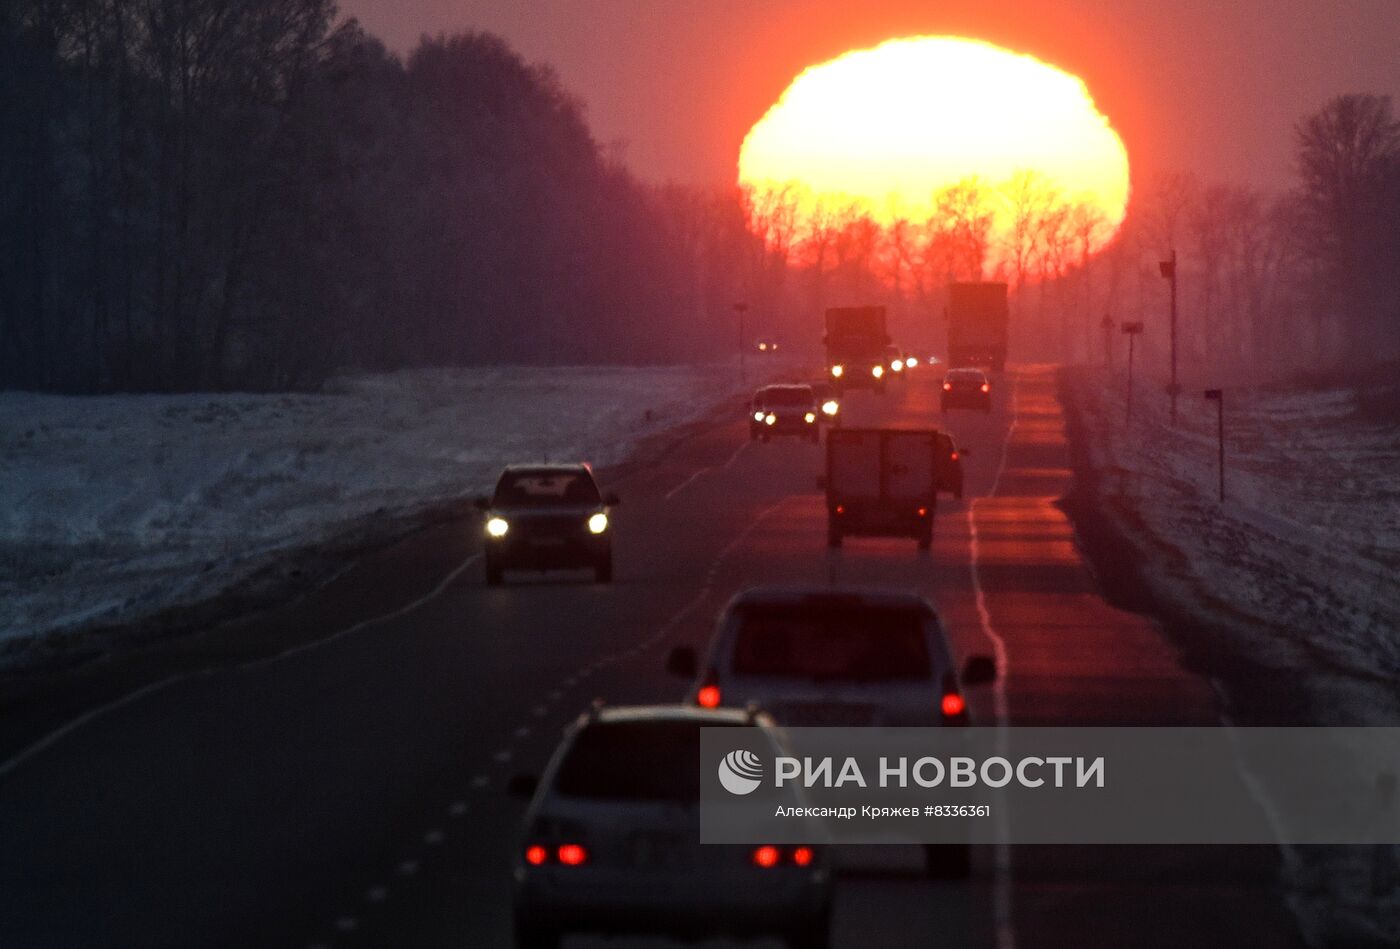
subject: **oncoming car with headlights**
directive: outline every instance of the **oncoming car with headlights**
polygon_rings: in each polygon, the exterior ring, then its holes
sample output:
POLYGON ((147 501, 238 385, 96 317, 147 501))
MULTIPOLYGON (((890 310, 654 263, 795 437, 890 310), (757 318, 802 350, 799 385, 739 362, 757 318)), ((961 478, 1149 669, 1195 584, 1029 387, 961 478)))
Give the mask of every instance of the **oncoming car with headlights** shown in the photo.
POLYGON ((491 498, 478 498, 474 505, 485 514, 485 572, 487 585, 500 585, 506 570, 592 569, 598 582, 609 582, 612 577, 612 528, 608 510, 621 502, 615 494, 602 495, 587 464, 509 465, 500 477, 491 498))
POLYGON ((749 428, 751 439, 766 441, 774 435, 796 435, 817 443, 820 437, 819 423, 821 411, 811 385, 770 385, 757 390, 750 404, 749 428))
POLYGON ((794 949, 828 949, 833 882, 825 852, 817 845, 701 845, 699 837, 700 731, 703 726, 760 728, 774 754, 785 753, 771 720, 761 712, 672 706, 595 708, 570 727, 541 779, 520 774, 509 783, 514 797, 532 797, 514 864, 515 946, 519 949, 557 949, 566 933, 659 933, 690 940, 714 936, 777 937, 794 949))
POLYGON ((820 410, 820 420, 827 424, 836 424, 840 422, 841 402, 841 394, 833 384, 823 381, 811 383, 811 386, 815 400, 820 410))

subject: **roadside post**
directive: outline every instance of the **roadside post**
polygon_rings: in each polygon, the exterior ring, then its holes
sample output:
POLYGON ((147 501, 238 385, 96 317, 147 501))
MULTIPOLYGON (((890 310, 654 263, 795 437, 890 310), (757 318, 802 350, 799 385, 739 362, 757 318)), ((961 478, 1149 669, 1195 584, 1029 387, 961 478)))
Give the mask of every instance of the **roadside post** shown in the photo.
POLYGON ((1223 504, 1225 500, 1225 461, 1223 411, 1223 389, 1208 389, 1203 393, 1206 399, 1217 403, 1217 420, 1219 500, 1223 504))
POLYGON ((1144 326, 1142 321, 1128 322, 1121 323, 1121 332, 1127 336, 1129 341, 1128 366, 1128 382, 1126 415, 1127 421, 1131 423, 1132 415, 1133 399, 1134 343, 1136 336, 1142 333, 1144 326))
POLYGON ((1171 425, 1175 428, 1177 421, 1177 399, 1180 392, 1177 369, 1177 253, 1173 248, 1170 259, 1159 262, 1161 276, 1170 281, 1170 381, 1168 390, 1171 405, 1170 416, 1171 425))
POLYGON ((740 382, 746 385, 746 344, 745 315, 748 309, 748 304, 744 302, 737 302, 732 305, 738 317, 738 339, 740 382))

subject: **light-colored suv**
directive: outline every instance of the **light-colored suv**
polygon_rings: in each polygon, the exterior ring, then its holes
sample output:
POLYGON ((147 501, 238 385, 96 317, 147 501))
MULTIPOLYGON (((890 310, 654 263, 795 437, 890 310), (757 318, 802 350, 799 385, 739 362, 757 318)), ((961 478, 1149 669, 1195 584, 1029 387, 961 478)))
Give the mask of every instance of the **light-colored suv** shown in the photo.
MULTIPOLYGON (((702 708, 761 706, 782 726, 930 726, 967 724, 968 714, 961 687, 992 683, 998 672, 990 656, 973 655, 958 676, 941 622, 930 603, 915 594, 770 588, 749 590, 736 596, 724 610, 703 662, 691 647, 676 647, 667 661, 670 673, 694 680, 689 700, 702 708)), ((925 872, 936 878, 961 878, 971 873, 971 847, 966 844, 924 845, 925 872)))
POLYGON ((564 933, 658 933, 689 940, 718 935, 745 937, 778 936, 795 949, 828 949, 832 880, 825 853, 817 846, 699 844, 700 729, 705 726, 762 728, 777 754, 783 749, 769 716, 752 710, 709 710, 686 706, 596 708, 571 726, 540 780, 519 776, 511 782, 512 794, 532 797, 514 869, 515 938, 517 949, 557 949, 564 933))
POLYGON ((961 686, 981 684, 995 680, 995 665, 988 656, 970 656, 961 677, 956 672, 941 621, 928 601, 912 593, 761 588, 736 595, 723 612, 703 663, 688 646, 673 650, 668 665, 672 673, 695 678, 690 700, 703 708, 760 706, 783 726, 922 726, 966 723, 967 714, 961 686))

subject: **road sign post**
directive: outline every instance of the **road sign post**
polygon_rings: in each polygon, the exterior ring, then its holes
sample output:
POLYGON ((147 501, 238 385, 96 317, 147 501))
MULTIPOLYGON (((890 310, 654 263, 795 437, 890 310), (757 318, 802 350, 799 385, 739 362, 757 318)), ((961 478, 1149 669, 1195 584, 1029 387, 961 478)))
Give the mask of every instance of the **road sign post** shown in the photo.
POLYGON ((1177 422, 1177 399, 1180 392, 1177 369, 1177 252, 1173 249, 1169 260, 1161 261, 1159 265, 1161 276, 1170 281, 1170 381, 1168 391, 1170 398, 1170 421, 1174 428, 1177 422))
POLYGON ((1223 414, 1223 389, 1209 389, 1204 392, 1204 398, 1217 402, 1218 473, 1219 501, 1223 504, 1225 500, 1225 460, 1223 414))
POLYGON ((746 344, 745 315, 748 309, 748 304, 743 302, 737 302, 732 305, 738 317, 738 333, 739 367, 741 384, 746 384, 746 344))
POLYGON ((1126 419, 1130 423, 1132 418, 1133 398, 1134 344, 1136 336, 1142 333, 1144 325, 1140 320, 1135 322, 1122 322, 1121 327, 1122 334, 1127 335, 1129 342, 1128 365, 1128 382, 1126 408, 1126 419))

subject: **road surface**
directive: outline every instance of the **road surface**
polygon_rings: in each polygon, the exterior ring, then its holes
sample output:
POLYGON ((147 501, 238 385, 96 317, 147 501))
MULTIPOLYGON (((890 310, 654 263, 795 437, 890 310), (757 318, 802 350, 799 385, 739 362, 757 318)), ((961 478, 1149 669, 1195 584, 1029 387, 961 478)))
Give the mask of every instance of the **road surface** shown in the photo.
MULTIPOLYGON (((704 644, 717 611, 736 590, 757 583, 833 583, 917 590, 938 603, 960 654, 995 652, 1005 673, 999 685, 970 692, 974 721, 1031 724, 1199 724, 1219 721, 1219 698, 1205 680, 1187 672, 1153 624, 1105 604, 1056 502, 1069 487, 1068 453, 1051 367, 1018 367, 998 386, 993 413, 954 412, 945 423, 969 455, 966 501, 941 504, 933 553, 918 555, 912 542, 851 539, 839 553, 826 550, 823 503, 815 487, 821 449, 793 441, 750 444, 741 414, 604 485, 625 498, 616 515, 617 581, 609 586, 554 576, 485 588, 474 521, 445 523, 370 555, 313 595, 261 616, 6 690, 0 710, 0 946, 472 946, 509 946, 509 864, 522 807, 503 793, 510 774, 540 769, 564 725, 596 696, 617 704, 677 701, 687 684, 664 675, 665 654, 678 643, 704 644)), ((833 938, 836 947, 1012 947, 1298 945, 1277 884, 1277 856, 1271 848, 979 847, 972 881, 936 884, 920 877, 915 848, 843 849, 833 938)), ((852 423, 940 425, 933 370, 921 369, 883 398, 858 393, 848 405, 852 423)))

